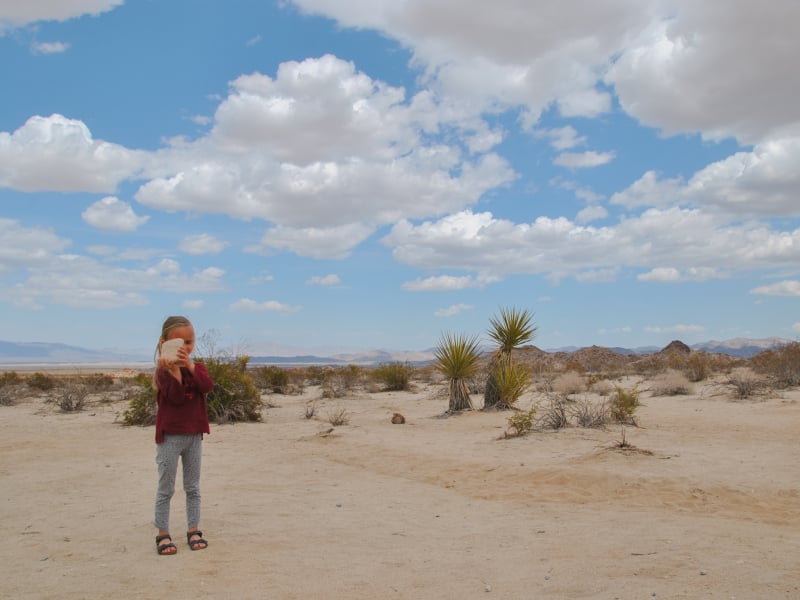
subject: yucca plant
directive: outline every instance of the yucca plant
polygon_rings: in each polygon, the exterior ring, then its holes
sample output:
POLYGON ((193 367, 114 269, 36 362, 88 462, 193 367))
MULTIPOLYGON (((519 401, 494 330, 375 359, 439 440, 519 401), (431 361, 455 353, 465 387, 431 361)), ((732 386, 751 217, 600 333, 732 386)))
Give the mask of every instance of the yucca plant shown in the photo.
POLYGON ((494 380, 498 395, 498 405, 507 408, 511 408, 525 391, 529 384, 531 379, 531 372, 522 366, 510 361, 500 361, 493 372, 494 380))
POLYGON ((538 328, 532 322, 533 314, 526 309, 506 308, 501 307, 499 316, 490 317, 491 328, 487 331, 488 335, 497 345, 489 365, 489 372, 484 393, 484 409, 508 407, 502 401, 498 387, 497 374, 500 370, 508 368, 513 363, 512 356, 513 350, 530 341, 534 338, 538 328))
POLYGON ((467 384, 467 380, 476 374, 479 368, 480 355, 477 336, 470 337, 462 334, 444 333, 434 351, 436 361, 434 367, 448 379, 449 413, 472 409, 472 405, 467 384))

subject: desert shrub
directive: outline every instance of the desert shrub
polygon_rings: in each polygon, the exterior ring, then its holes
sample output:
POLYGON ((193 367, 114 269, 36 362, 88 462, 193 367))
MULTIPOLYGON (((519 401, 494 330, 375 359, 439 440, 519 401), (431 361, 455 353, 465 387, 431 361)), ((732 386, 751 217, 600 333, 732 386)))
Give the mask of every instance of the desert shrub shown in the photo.
POLYGON ((740 367, 732 370, 726 381, 728 386, 732 391, 735 398, 740 399, 745 399, 750 398, 755 395, 764 384, 764 383, 751 369, 740 367))
POLYGON ((536 412, 540 415, 536 419, 536 426, 543 429, 560 429, 569 426, 569 401, 564 395, 558 394, 549 394, 545 406, 536 412))
POLYGON ((574 371, 567 371, 557 377, 553 383, 553 389, 558 393, 565 395, 576 394, 586 390, 586 383, 582 375, 574 371))
POLYGON ((266 366, 261 366, 251 370, 254 383, 260 390, 275 393, 283 394, 288 391, 289 379, 289 374, 285 369, 271 365, 266 366))
POLYGON ((214 388, 206 397, 209 419, 218 423, 245 421, 260 421, 263 402, 250 374, 247 370, 248 356, 239 356, 234 360, 226 360, 215 357, 201 359, 214 382, 214 388))
POLYGON ((596 402, 584 397, 580 399, 570 408, 569 413, 574 417, 577 424, 582 427, 589 428, 602 428, 609 422, 609 410, 608 403, 604 401, 596 402))
POLYGON ((81 382, 92 392, 96 392, 108 390, 114 386, 114 379, 111 375, 104 373, 95 373, 81 377, 81 382))
POLYGON ((58 391, 56 400, 61 410, 65 412, 72 412, 81 410, 85 407, 86 400, 89 394, 89 390, 86 385, 75 379, 64 384, 58 391))
POLYGON ((140 372, 134 379, 134 383, 139 389, 134 393, 129 402, 128 408, 123 412, 123 424, 128 425, 134 425, 147 426, 155 424, 156 413, 157 409, 156 392, 153 383, 152 376, 140 372))
POLYGON ((792 387, 800 385, 800 343, 794 342, 777 349, 765 351, 751 358, 751 363, 756 371, 770 376, 776 386, 783 387, 792 387))
POLYGON ((653 380, 652 389, 653 395, 660 396, 689 395, 693 392, 692 387, 686 376, 681 372, 673 369, 669 369, 664 373, 659 375, 653 380))
POLYGON ((345 368, 330 368, 326 370, 321 386, 323 398, 340 398, 345 396, 355 388, 359 381, 361 376, 361 371, 355 364, 345 368))
POLYGON ((50 391, 55 387, 56 383, 55 379, 48 375, 39 372, 35 372, 30 376, 26 378, 26 383, 30 388, 42 391, 50 391))
POLYGON ((709 376, 711 368, 711 362, 707 353, 701 352, 692 352, 686 361, 685 366, 685 371, 689 381, 694 382, 704 381, 709 376))
POLYGON ((372 377, 383 384, 386 391, 401 391, 408 390, 413 368, 408 362, 391 362, 389 363, 382 363, 372 371, 372 377))
POLYGON ((569 372, 576 373, 580 375, 584 374, 586 370, 584 366, 578 361, 574 359, 570 359, 567 363, 564 368, 565 372, 569 372))
POLYGON ((347 410, 343 407, 338 406, 333 408, 328 411, 328 422, 334 426, 338 426, 345 425, 349 423, 350 416, 347 410))
POLYGON ((531 431, 534 425, 534 419, 537 409, 535 406, 526 411, 518 411, 508 418, 508 426, 512 431, 505 434, 506 437, 516 437, 524 435, 531 431))
POLYGON ((529 385, 532 377, 531 373, 525 366, 509 361, 499 362, 494 372, 494 383, 497 389, 498 400, 495 406, 499 408, 509 408, 513 406, 529 385))
POLYGON ((591 384, 589 389, 595 393, 601 396, 609 396, 614 390, 614 386, 612 382, 607 379, 601 379, 591 384))
POLYGON ((0 406, 10 406, 14 405, 18 396, 23 392, 24 388, 22 384, 8 384, 0 386, 0 406))
POLYGON ((22 383, 22 378, 14 371, 8 371, 0 374, 0 387, 18 385, 22 383))
POLYGON ((638 388, 625 389, 617 385, 614 393, 611 397, 610 410, 612 419, 618 423, 624 424, 637 425, 635 414, 640 404, 638 388))

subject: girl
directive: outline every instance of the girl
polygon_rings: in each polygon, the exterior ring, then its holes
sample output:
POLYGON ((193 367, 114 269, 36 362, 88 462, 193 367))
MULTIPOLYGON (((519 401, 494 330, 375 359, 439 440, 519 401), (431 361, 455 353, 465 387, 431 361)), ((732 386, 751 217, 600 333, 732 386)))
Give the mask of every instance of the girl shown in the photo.
POLYGON ((208 544, 199 529, 200 511, 200 496, 199 483, 201 464, 203 433, 210 433, 205 399, 205 395, 213 389, 213 382, 203 364, 193 362, 190 356, 195 346, 195 336, 193 326, 187 318, 180 316, 171 316, 164 322, 157 350, 158 360, 154 378, 157 391, 157 405, 155 438, 157 446, 158 484, 155 506, 156 546, 159 555, 173 555, 178 551, 169 533, 170 502, 174 492, 178 460, 181 459, 184 491, 186 496, 187 532, 187 541, 191 550, 205 549, 208 544), (164 341, 181 338, 184 343, 177 349, 177 358, 162 356, 161 349, 164 341))

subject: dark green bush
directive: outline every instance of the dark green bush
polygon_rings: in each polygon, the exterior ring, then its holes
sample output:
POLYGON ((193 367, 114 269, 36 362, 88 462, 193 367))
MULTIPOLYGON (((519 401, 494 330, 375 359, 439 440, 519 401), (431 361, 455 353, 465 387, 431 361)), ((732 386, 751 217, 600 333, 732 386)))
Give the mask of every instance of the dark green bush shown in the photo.
POLYGON ((153 383, 152 375, 143 373, 139 373, 134 379, 135 384, 140 385, 140 390, 130 399, 129 406, 123 413, 123 423, 126 425, 136 425, 147 426, 155 424, 156 411, 157 407, 156 398, 156 393, 153 383))

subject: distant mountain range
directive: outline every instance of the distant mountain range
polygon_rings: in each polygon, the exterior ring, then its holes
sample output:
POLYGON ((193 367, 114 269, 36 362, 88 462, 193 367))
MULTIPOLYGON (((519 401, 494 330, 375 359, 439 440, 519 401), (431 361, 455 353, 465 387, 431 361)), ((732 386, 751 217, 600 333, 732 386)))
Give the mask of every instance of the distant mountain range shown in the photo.
MULTIPOLYGON (((94 350, 57 343, 16 342, 0 341, 0 365, 8 366, 21 365, 63 365, 152 363, 152 355, 114 350, 94 350)), ((432 349, 418 352, 377 350, 360 353, 346 353, 327 356, 309 355, 283 356, 250 356, 250 365, 339 365, 356 364, 367 365, 398 361, 419 364, 430 363, 434 358, 434 353, 432 349)), ((747 358, 765 350, 792 343, 791 339, 773 337, 760 339, 737 338, 724 341, 709 341, 691 345, 692 349, 747 358)), ((633 348, 609 347, 614 352, 625 355, 635 354, 642 355, 655 353, 663 348, 649 346, 633 348)), ((573 346, 544 350, 548 352, 562 352, 571 353, 581 349, 573 346)))

